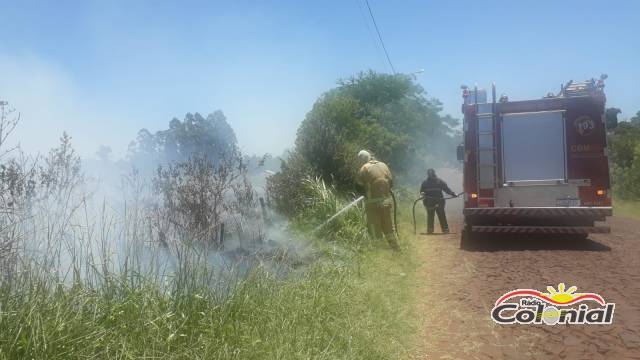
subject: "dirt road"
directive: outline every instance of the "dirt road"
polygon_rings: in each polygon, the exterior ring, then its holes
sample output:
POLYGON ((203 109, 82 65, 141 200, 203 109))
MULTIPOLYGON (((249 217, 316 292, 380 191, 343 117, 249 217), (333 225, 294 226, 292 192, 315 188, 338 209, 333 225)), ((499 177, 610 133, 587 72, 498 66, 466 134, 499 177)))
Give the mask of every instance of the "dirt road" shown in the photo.
POLYGON ((612 234, 592 235, 588 240, 513 238, 488 238, 472 248, 459 249, 460 221, 453 221, 452 230, 458 234, 419 237, 421 255, 424 259, 421 310, 424 315, 420 350, 415 357, 419 359, 499 359, 503 358, 522 359, 640 359, 640 220, 613 217, 606 222, 612 227, 612 234), (549 285, 556 287, 562 282, 568 286, 578 286, 578 292, 598 292, 605 300, 616 304, 613 325, 497 325, 490 319, 490 312, 497 299, 508 291, 520 288, 536 289, 545 292, 549 285))

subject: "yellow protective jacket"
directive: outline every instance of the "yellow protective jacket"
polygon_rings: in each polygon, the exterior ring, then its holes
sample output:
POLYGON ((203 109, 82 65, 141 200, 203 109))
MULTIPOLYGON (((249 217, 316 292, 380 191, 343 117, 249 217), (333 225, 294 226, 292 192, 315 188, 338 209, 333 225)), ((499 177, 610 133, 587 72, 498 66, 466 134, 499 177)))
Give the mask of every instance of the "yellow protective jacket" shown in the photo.
POLYGON ((378 202, 384 201, 387 196, 389 196, 393 181, 392 175, 387 165, 382 162, 375 160, 370 160, 361 167, 357 174, 356 181, 366 189, 366 195, 368 202, 378 202))

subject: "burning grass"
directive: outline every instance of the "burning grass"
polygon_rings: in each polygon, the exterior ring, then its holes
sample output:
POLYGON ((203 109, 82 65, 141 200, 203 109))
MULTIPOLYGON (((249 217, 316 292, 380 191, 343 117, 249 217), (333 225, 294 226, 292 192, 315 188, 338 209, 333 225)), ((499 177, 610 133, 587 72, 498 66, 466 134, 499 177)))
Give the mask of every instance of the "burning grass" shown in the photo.
MULTIPOLYGON (((158 229, 157 207, 147 212, 142 198, 128 198, 125 210, 115 211, 108 203, 93 203, 79 192, 65 192, 65 202, 52 198, 39 204, 29 216, 5 225, 3 236, 12 234, 14 257, 0 285, 0 359, 155 358, 260 359, 264 358, 369 359, 401 358, 407 354, 407 333, 412 331, 413 276, 415 265, 410 249, 400 254, 389 252, 384 243, 368 242, 362 220, 362 208, 356 208, 322 229, 309 244, 295 240, 346 204, 333 189, 318 181, 308 180, 308 203, 303 214, 294 220, 292 240, 284 238, 281 229, 252 227, 258 220, 252 211, 238 221, 244 233, 259 234, 225 249, 219 245, 219 237, 209 244, 196 236, 179 237, 189 233, 174 231, 161 242, 158 229)), ((197 232, 211 238, 213 232, 197 232)))

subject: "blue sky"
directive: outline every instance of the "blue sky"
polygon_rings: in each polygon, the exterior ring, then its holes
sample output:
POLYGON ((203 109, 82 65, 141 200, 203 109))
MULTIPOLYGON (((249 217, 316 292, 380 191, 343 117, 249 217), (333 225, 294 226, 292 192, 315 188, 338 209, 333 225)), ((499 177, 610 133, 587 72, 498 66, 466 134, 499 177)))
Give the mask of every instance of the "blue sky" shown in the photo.
MULTIPOLYGON (((0 1, 0 98, 10 101, 23 117, 17 136, 26 151, 44 151, 55 144, 62 130, 68 130, 81 154, 91 156, 101 144, 110 145, 118 157, 124 154, 127 145, 142 127, 155 131, 166 127, 170 119, 195 111, 205 114, 221 108, 236 132, 241 148, 248 153, 278 153, 292 146, 298 125, 319 95, 335 85, 336 80, 366 69, 390 72, 362 0, 322 1, 55 1, 0 1)), ((607 73, 608 106, 620 107, 627 119, 640 110, 640 83, 639 1, 397 1, 369 0, 396 70, 405 73, 425 69, 417 78, 431 96, 443 101, 444 112, 459 118, 461 84, 489 86, 492 81, 512 99, 540 97, 570 79, 582 80, 607 73)))

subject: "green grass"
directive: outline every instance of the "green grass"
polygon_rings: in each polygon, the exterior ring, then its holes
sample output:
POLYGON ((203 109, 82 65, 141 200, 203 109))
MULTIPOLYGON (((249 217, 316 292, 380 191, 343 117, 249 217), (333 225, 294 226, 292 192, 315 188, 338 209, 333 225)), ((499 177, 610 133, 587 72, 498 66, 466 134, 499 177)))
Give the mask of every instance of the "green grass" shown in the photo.
POLYGON ((618 199, 616 198, 613 202, 614 210, 614 214, 617 216, 631 217, 636 218, 640 218, 640 201, 634 201, 618 199))
POLYGON ((327 260, 315 265, 301 276, 280 281, 261 271, 257 271, 236 287, 231 296, 221 301, 208 288, 179 296, 164 294, 152 284, 130 288, 123 284, 114 284, 109 288, 94 290, 79 285, 67 290, 36 283, 15 293, 5 290, 0 296, 0 359, 33 358, 37 359, 88 358, 130 359, 135 358, 246 359, 395 359, 404 357, 408 351, 414 324, 412 287, 415 264, 407 251, 401 254, 393 253, 382 247, 375 247, 351 259, 350 263, 327 260))
MULTIPOLYGON (((89 283, 77 282, 72 286, 63 286, 52 281, 39 271, 23 272, 0 288, 0 359, 276 359, 396 359, 409 357, 417 324, 414 309, 418 262, 410 242, 402 240, 403 252, 391 252, 385 244, 374 242, 362 243, 361 208, 322 231, 316 247, 324 250, 324 255, 305 269, 284 279, 278 278, 259 268, 234 286, 228 294, 221 294, 211 287, 194 285, 175 291, 162 290, 157 281, 132 274, 89 283)), ((322 208, 326 211, 307 212, 321 219, 344 203, 325 188, 321 198, 310 202, 315 209, 322 208)), ((186 276, 197 277, 206 272, 193 267, 186 276)), ((203 284, 207 281, 193 281, 192 284, 203 284)))

